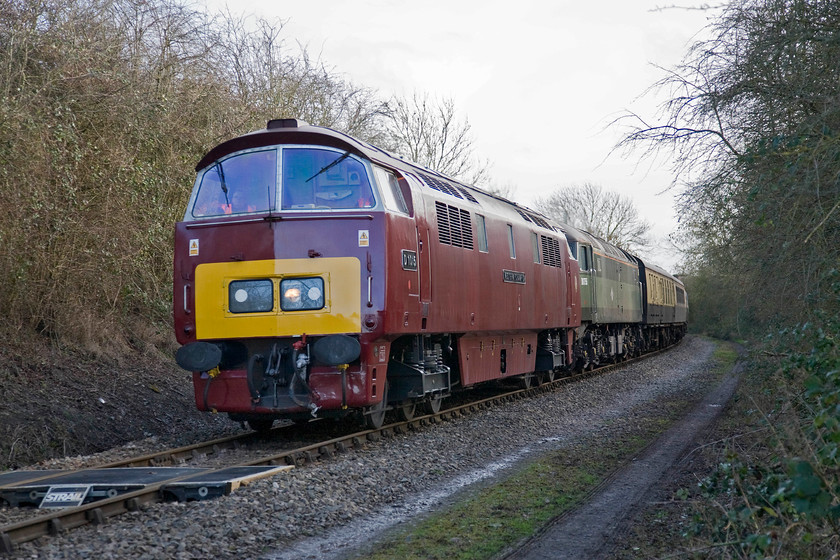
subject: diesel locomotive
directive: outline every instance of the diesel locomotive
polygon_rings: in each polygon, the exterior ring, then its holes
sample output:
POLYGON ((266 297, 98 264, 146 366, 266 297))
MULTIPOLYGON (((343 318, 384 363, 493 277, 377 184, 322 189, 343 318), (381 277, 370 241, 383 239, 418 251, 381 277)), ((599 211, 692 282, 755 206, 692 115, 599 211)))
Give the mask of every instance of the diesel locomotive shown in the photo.
POLYGON ((412 418, 421 407, 435 412, 451 392, 488 381, 514 378, 526 386, 564 372, 622 358, 673 343, 684 336, 688 306, 684 286, 676 277, 586 232, 554 222, 532 210, 407 161, 343 133, 292 119, 269 120, 266 128, 227 141, 210 150, 196 166, 197 176, 183 220, 176 225, 174 263, 174 325, 180 345, 175 360, 193 375, 196 403, 200 410, 224 412, 260 431, 280 418, 303 422, 313 417, 357 417, 373 427, 382 426, 386 412, 394 409, 402 418, 412 418))

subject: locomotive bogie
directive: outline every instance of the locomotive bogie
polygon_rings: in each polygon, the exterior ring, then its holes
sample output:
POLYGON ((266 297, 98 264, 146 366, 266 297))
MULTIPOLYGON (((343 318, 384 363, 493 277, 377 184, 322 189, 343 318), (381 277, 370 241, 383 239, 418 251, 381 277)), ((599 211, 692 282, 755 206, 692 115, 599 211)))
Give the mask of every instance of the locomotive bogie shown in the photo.
POLYGON ((387 376, 389 384, 389 400, 398 403, 414 403, 434 397, 448 396, 453 383, 450 366, 452 350, 449 337, 434 337, 427 335, 414 335, 400 338, 391 345, 392 353, 388 363, 387 376))

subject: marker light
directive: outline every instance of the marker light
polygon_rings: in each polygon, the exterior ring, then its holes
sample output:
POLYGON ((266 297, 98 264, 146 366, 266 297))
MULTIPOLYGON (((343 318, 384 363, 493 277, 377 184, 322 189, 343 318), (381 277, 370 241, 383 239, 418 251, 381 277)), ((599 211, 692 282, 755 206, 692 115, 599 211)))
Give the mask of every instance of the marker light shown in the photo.
POLYGON ((252 280, 234 281, 229 284, 229 310, 233 313, 243 313, 266 312, 273 310, 273 284, 271 280, 252 280))

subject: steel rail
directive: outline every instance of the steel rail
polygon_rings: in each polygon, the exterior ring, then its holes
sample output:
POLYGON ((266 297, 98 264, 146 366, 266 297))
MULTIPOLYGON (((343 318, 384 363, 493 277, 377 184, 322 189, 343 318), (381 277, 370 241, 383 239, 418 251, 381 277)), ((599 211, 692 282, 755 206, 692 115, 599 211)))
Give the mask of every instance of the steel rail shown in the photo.
MULTIPOLYGON (((223 449, 235 448, 250 440, 259 438, 259 434, 255 432, 249 432, 224 437, 134 457, 110 462, 99 465, 95 464, 72 471, 64 471, 48 473, 41 475, 33 474, 32 478, 20 480, 11 485, 0 485, 0 489, 8 488, 38 482, 42 482, 74 472, 91 469, 127 468, 140 467, 154 467, 158 466, 180 464, 199 456, 203 456, 218 453, 223 449)), ((276 427, 270 431, 279 431, 292 427, 292 425, 276 427)))
MULTIPOLYGON (((608 372, 612 370, 659 354, 676 347, 678 343, 667 348, 647 353, 639 357, 600 366, 595 369, 566 376, 538 385, 492 396, 408 420, 389 424, 377 429, 369 429, 244 462, 235 466, 249 466, 286 464, 298 467, 332 457, 351 448, 361 449, 367 441, 376 441, 443 421, 449 421, 494 406, 553 391, 564 385, 608 372)), ((0 527, 0 553, 11 554, 17 545, 48 535, 56 535, 89 524, 103 524, 107 518, 140 509, 141 505, 164 501, 162 487, 194 475, 193 473, 154 483, 138 490, 0 527)), ((191 457, 201 449, 216 451, 222 445, 234 446, 236 441, 258 437, 253 432, 218 439, 106 464, 95 468, 113 468, 127 466, 149 466, 162 457, 191 457)), ((281 426, 270 431, 282 431, 289 426, 281 426)), ((32 480, 46 480, 49 475, 32 480)))

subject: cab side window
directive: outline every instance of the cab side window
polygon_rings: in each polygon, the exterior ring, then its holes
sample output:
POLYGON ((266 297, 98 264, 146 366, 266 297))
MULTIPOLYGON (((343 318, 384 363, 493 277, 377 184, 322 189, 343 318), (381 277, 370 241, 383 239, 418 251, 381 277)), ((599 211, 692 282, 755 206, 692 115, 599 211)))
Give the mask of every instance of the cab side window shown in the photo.
POLYGON ((585 246, 580 246, 579 255, 579 263, 581 271, 589 271, 590 267, 589 248, 585 246))
POLYGON ((408 209, 401 190, 396 176, 391 172, 379 167, 374 166, 374 174, 376 178, 385 207, 390 210, 406 214, 408 214, 408 209))

